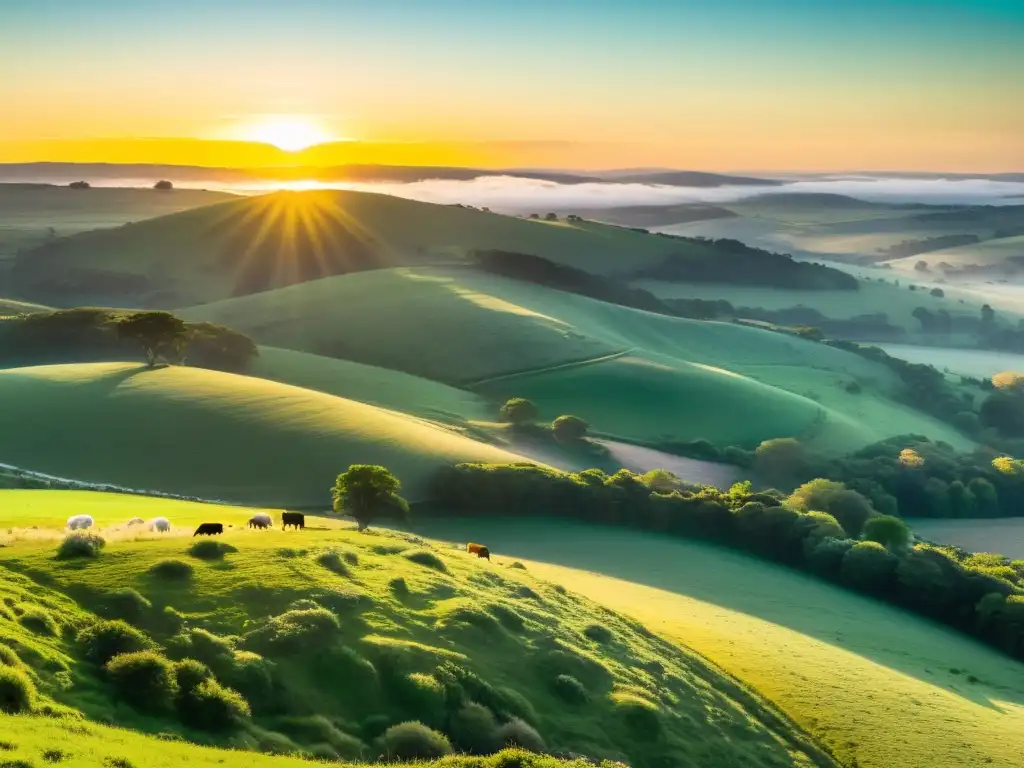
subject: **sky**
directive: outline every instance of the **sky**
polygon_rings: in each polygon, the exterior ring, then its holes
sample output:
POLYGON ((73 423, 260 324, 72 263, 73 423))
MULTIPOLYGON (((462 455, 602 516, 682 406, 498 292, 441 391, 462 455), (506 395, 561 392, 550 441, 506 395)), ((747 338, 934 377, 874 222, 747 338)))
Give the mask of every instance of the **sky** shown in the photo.
POLYGON ((0 0, 0 162, 56 161, 181 163, 213 166, 328 165, 348 162, 566 168, 667 167, 723 171, 919 170, 974 172, 1024 171, 1024 0, 629 0, 29 0, 0 0), (323 143, 302 151, 288 149, 312 141, 323 143))

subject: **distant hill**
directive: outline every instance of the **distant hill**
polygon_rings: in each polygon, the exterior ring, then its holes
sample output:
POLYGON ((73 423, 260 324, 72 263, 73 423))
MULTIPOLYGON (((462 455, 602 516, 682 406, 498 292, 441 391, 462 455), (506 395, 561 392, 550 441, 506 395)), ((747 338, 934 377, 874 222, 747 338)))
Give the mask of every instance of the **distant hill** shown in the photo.
POLYGON ((386 195, 347 191, 285 192, 231 201, 111 229, 53 239, 23 253, 14 267, 14 282, 22 296, 62 306, 94 305, 171 307, 198 304, 340 274, 374 268, 465 261, 473 250, 497 248, 536 255, 598 274, 614 274, 660 263, 668 256, 713 258, 713 246, 692 241, 669 239, 593 222, 528 220, 461 207, 423 203, 386 195))
POLYGON ((565 213, 573 213, 587 219, 630 227, 653 228, 685 223, 737 217, 736 213, 722 206, 699 203, 685 203, 670 205, 646 205, 628 206, 600 209, 565 209, 565 213))
POLYGON ((649 172, 627 173, 623 175, 615 175, 614 182, 625 183, 656 184, 671 186, 694 187, 747 186, 782 186, 788 183, 780 180, 690 171, 655 171, 649 172))

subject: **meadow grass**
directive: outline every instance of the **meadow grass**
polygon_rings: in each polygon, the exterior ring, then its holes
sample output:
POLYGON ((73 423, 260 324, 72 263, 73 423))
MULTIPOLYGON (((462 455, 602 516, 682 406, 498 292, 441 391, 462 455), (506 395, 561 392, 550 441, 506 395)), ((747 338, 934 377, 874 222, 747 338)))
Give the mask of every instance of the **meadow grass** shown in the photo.
POLYGON ((660 634, 694 649, 774 702, 833 751, 844 765, 865 768, 916 768, 920 766, 1017 767, 1024 749, 1024 666, 949 629, 790 570, 712 546, 619 529, 605 529, 555 521, 532 521, 529 527, 509 521, 479 519, 471 521, 422 521, 416 529, 426 535, 455 539, 470 532, 500 556, 524 561, 528 571, 633 617, 660 634))
POLYGON ((94 363, 0 370, 0 399, 19 406, 0 411, 0 454, 8 464, 65 478, 242 503, 284 506, 327 505, 334 478, 352 463, 378 463, 390 467, 404 483, 404 492, 411 502, 420 499, 425 485, 439 466, 456 461, 522 461, 518 455, 470 439, 425 420, 322 393, 256 378, 179 366, 151 369, 133 363, 94 363))
MULTIPOLYGON (((150 733, 168 733, 209 744, 247 749, 270 743, 292 751, 309 750, 325 738, 351 746, 362 759, 375 759, 377 725, 418 718, 444 729, 445 679, 458 674, 465 696, 531 723, 550 748, 625 761, 641 768, 666 764, 778 766, 828 766, 833 763, 772 708, 695 655, 654 636, 634 622, 501 561, 481 561, 457 545, 429 542, 406 534, 383 531, 363 533, 310 518, 302 532, 229 530, 218 540, 236 549, 215 562, 188 557, 191 538, 178 534, 110 539, 99 557, 70 562, 54 559, 54 540, 24 538, 0 549, 0 582, 15 606, 46 608, 65 629, 55 635, 38 635, 0 614, 0 642, 15 649, 36 680, 41 706, 150 733), (72 639, 76 628, 88 626, 130 588, 139 594, 132 620, 173 656, 196 656, 229 681, 238 664, 270 663, 274 697, 251 697, 253 720, 229 735, 209 735, 180 724, 171 713, 142 712, 115 697, 72 639), (559 674, 574 677, 587 692, 586 700, 567 705, 554 686, 559 674), (189 560, 193 570, 187 579, 166 579, 152 568, 168 559, 189 560), (339 553, 346 567, 343 573, 322 563, 325 552, 339 553), (637 725, 658 730, 656 738, 636 739, 637 725)), ((30 720, 21 735, 0 718, 0 735, 37 764, 42 743, 83 757, 90 752, 73 724, 30 720)), ((132 750, 122 756, 135 762, 147 746, 139 737, 117 732, 108 747, 132 750)), ((75 508, 79 493, 37 492, 54 511, 75 508)), ((144 518, 168 506, 143 498, 130 512, 144 518)), ((6 520, 27 523, 5 494, 0 493, 6 520)), ((207 506, 204 518, 229 520, 238 511, 207 506)))
POLYGON ((548 418, 567 412, 586 418, 598 432, 633 441, 704 438, 714 441, 753 444, 770 437, 801 436, 823 451, 844 452, 895 434, 917 432, 966 448, 972 443, 948 426, 895 400, 902 386, 892 371, 850 353, 781 334, 730 324, 693 321, 630 309, 464 268, 404 268, 345 275, 180 311, 189 320, 212 320, 251 334, 260 342, 388 368, 478 391, 498 400, 526 394, 534 397, 548 418), (861 384, 862 394, 849 393, 845 386, 854 380, 861 384))

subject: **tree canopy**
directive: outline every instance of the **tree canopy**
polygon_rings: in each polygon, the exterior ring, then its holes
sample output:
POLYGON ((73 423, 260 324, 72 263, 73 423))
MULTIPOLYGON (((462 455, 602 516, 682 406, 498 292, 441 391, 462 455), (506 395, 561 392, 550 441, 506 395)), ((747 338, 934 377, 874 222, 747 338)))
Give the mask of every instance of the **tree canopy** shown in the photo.
POLYGON ((332 490, 333 508, 336 513, 348 515, 355 519, 360 530, 365 530, 371 522, 381 517, 398 515, 403 516, 408 514, 409 506, 405 499, 398 495, 401 485, 400 481, 384 466, 355 464, 349 467, 347 471, 339 474, 332 490))
POLYGON ((118 338, 135 340, 142 346, 146 356, 148 368, 154 367, 159 357, 173 352, 180 358, 182 351, 182 345, 186 343, 187 335, 185 322, 169 312, 159 311, 143 311, 128 315, 118 320, 116 327, 118 338))

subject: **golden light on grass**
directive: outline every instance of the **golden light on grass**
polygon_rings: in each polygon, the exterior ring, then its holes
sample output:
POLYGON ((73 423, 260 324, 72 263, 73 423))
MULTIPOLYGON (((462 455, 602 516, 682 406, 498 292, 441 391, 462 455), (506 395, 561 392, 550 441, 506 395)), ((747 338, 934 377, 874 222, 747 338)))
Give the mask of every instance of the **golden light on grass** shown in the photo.
POLYGON ((266 118, 255 122, 243 129, 242 138, 251 141, 269 144, 289 152, 296 152, 312 146, 332 141, 333 137, 320 125, 314 120, 300 116, 280 116, 266 118))

